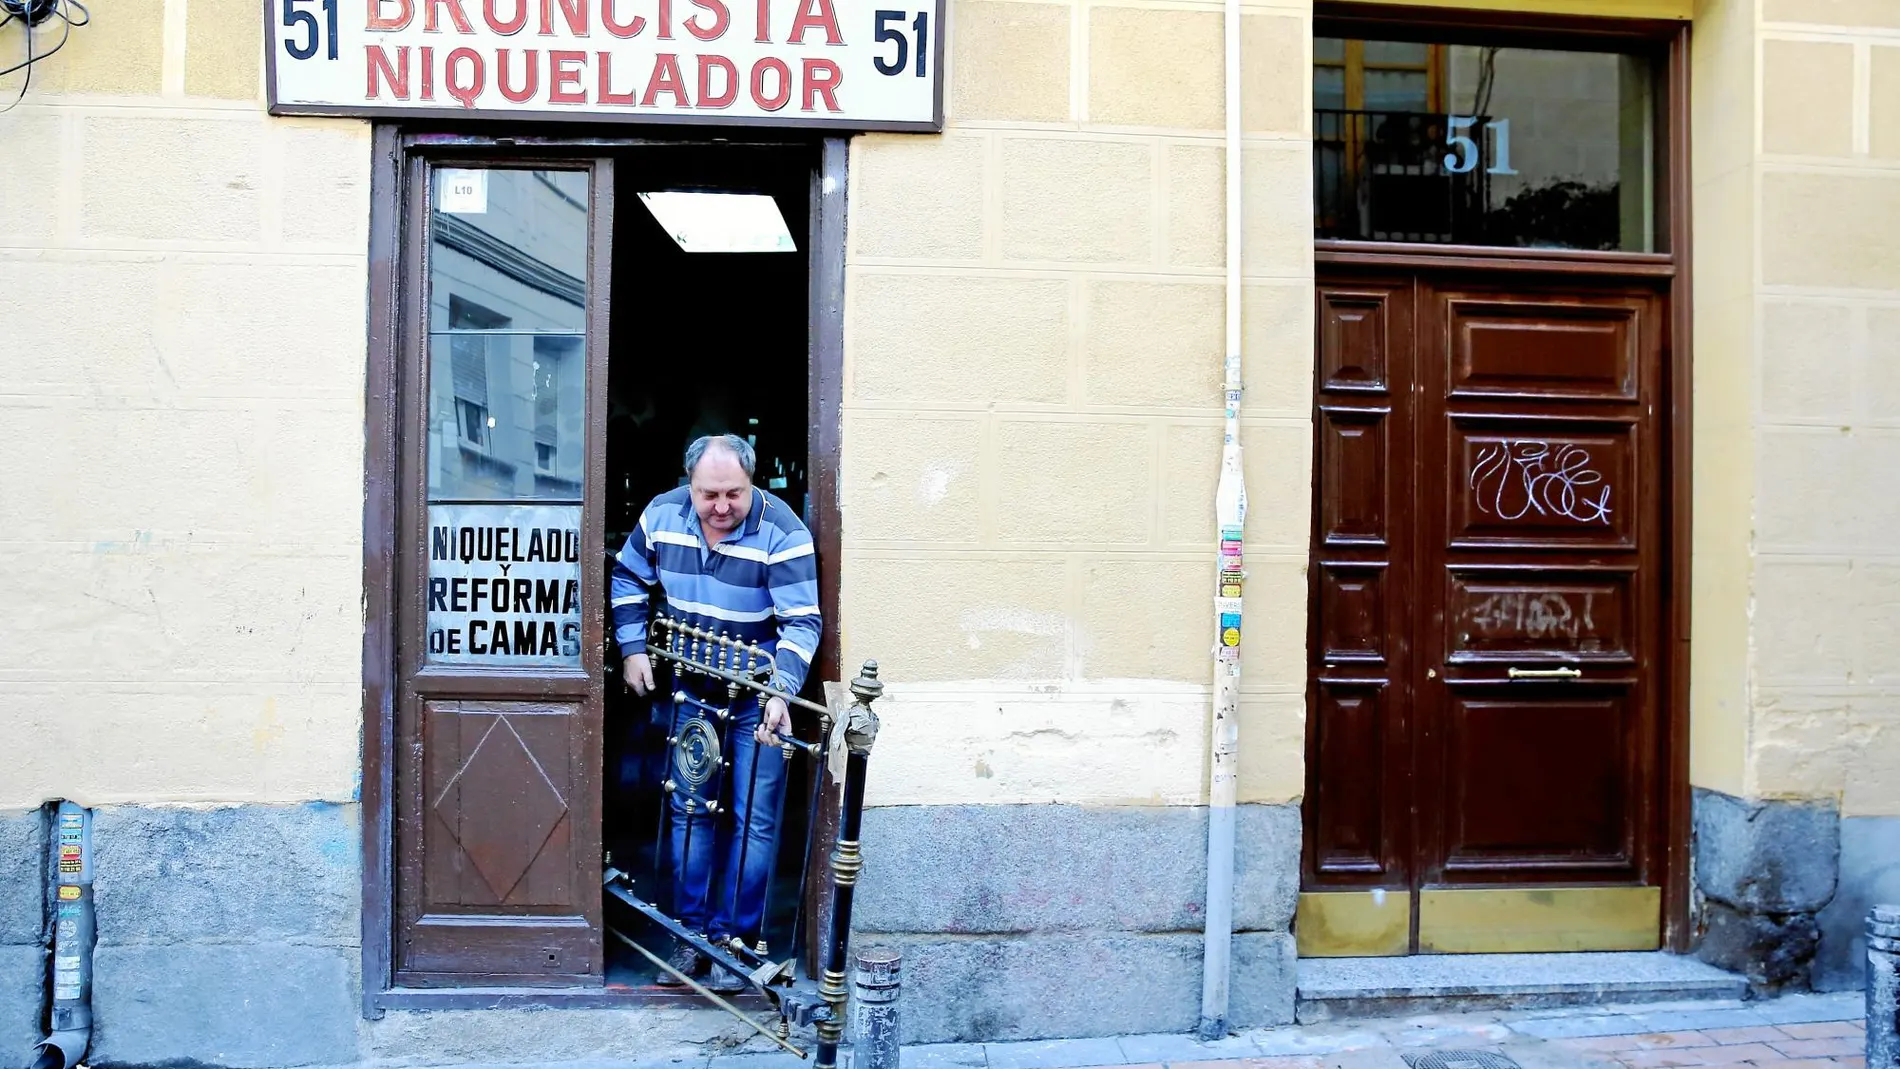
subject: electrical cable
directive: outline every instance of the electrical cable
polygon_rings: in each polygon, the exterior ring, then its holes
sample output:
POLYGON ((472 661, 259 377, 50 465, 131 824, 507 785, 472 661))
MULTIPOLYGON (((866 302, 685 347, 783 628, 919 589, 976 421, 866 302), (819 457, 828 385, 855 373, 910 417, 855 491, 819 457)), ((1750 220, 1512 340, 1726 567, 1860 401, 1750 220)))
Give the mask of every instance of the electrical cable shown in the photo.
POLYGON ((0 79, 21 70, 25 72, 21 87, 14 100, 0 108, 0 114, 9 111, 23 100, 31 84, 32 65, 59 52, 67 44, 72 29, 88 25, 91 17, 89 10, 81 0, 53 0, 47 12, 39 21, 57 17, 62 24, 60 40, 52 48, 42 53, 35 53, 33 47, 33 34, 36 23, 30 16, 33 9, 33 0, 25 0, 16 7, 17 0, 0 5, 5 10, 6 18, 0 21, 0 29, 17 20, 23 22, 24 58, 20 63, 0 69, 0 79), (73 12, 77 10, 79 17, 75 19, 73 12))

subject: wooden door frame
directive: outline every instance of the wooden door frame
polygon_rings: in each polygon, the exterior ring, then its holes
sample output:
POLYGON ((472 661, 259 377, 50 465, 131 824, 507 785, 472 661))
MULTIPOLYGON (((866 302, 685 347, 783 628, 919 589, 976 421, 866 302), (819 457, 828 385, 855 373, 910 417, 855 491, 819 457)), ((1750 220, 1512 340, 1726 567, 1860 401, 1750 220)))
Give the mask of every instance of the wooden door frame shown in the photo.
POLYGON ((849 136, 808 137, 762 130, 748 136, 668 138, 562 129, 559 136, 517 135, 451 127, 375 123, 371 135, 364 449, 362 703, 360 802, 361 842, 361 1011, 372 1020, 390 1009, 574 1008, 695 1003, 690 992, 613 991, 602 986, 496 991, 393 989, 393 942, 395 918, 395 733, 401 682, 398 657, 402 639, 399 614, 401 494, 405 491, 399 435, 405 390, 421 389, 403 378, 412 329, 419 320, 418 295, 404 289, 405 242, 420 232, 419 197, 403 201, 424 150, 521 159, 555 155, 609 155, 631 148, 688 144, 807 145, 814 149, 808 234, 808 445, 812 532, 821 563, 819 600, 828 625, 813 664, 821 679, 839 679, 839 556, 841 541, 839 489, 842 431, 845 228, 849 136))
POLYGON ((1663 480, 1662 614, 1656 658, 1663 717, 1662 946, 1686 954, 1693 946, 1690 857, 1691 797, 1689 778, 1690 712, 1689 704, 1692 482, 1692 267, 1689 67, 1691 26, 1681 21, 1513 13, 1501 28, 1499 13, 1315 0, 1315 36, 1389 36, 1460 34, 1461 39, 1534 47, 1649 48, 1660 57, 1663 75, 1655 103, 1661 129, 1655 148, 1662 195, 1657 202, 1656 233, 1667 245, 1667 252, 1639 253, 1549 250, 1345 241, 1315 241, 1315 265, 1411 271, 1492 271, 1526 276, 1666 280, 1670 314, 1664 338, 1661 471, 1663 480))

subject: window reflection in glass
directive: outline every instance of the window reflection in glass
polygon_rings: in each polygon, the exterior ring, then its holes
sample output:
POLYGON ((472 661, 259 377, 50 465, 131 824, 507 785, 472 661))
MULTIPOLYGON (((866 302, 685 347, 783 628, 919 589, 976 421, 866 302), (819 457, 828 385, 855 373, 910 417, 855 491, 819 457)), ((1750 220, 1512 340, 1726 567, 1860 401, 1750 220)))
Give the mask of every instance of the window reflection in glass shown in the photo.
POLYGON ((1317 38, 1314 65, 1316 234, 1323 238, 1641 251, 1654 249, 1655 142, 1652 62, 1647 57, 1607 53, 1433 43, 1317 38))
POLYGON ((588 175, 581 171, 451 170, 437 170, 432 191, 429 323, 431 380, 428 484, 430 500, 576 500, 582 495, 583 463, 588 175))

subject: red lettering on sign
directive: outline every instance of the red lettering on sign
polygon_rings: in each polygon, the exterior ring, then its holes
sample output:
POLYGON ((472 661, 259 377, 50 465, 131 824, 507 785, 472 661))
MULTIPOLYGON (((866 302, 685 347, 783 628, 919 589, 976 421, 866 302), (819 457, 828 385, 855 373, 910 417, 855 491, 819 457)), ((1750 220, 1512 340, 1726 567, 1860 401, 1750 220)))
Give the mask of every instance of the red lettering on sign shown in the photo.
POLYGON ((366 29, 373 32, 399 31, 407 27, 413 17, 413 0, 367 0, 367 12, 366 29), (385 17, 382 13, 385 5, 393 2, 399 4, 399 14, 394 17, 385 17))
POLYGON ((444 84, 449 94, 460 102, 467 109, 474 109, 485 84, 485 65, 483 59, 475 50, 468 48, 457 48, 446 57, 444 72, 444 84), (467 77, 458 77, 458 70, 467 77))
POLYGON ((515 0, 514 17, 509 20, 500 19, 497 15, 498 0, 484 0, 483 11, 485 22, 494 33, 506 36, 511 36, 522 31, 526 24, 529 12, 529 0, 515 0))
POLYGON ((410 56, 408 47, 397 48, 397 66, 392 70, 389 57, 383 48, 377 45, 367 45, 366 50, 368 61, 366 97, 370 99, 378 99, 382 96, 378 85, 388 88, 395 99, 408 100, 410 91, 410 56))
POLYGON ((535 50, 524 50, 526 73, 525 86, 519 90, 512 89, 510 82, 510 49, 498 49, 497 54, 497 87, 504 98, 515 103, 523 103, 535 96, 539 81, 539 53, 535 50))
POLYGON ((722 109, 730 106, 736 100, 738 89, 738 76, 735 65, 726 57, 717 55, 699 55, 698 80, 699 109, 722 109), (711 86, 711 74, 714 69, 724 71, 724 89, 716 94, 711 86))
POLYGON ((450 18, 458 32, 464 34, 474 34, 474 27, 463 8, 463 0, 425 0, 425 32, 440 32, 438 20, 440 8, 447 7, 450 18))
POLYGON ((701 27, 697 14, 685 23, 686 29, 695 37, 702 41, 710 42, 718 39, 726 33, 730 23, 730 13, 724 0, 693 0, 693 4, 714 15, 711 26, 701 27))
POLYGON ((550 75, 549 103, 554 104, 583 104, 587 102, 585 89, 581 86, 582 68, 586 60, 586 53, 577 51, 557 51, 549 51, 550 75))
POLYGON ((570 34, 583 37, 588 36, 588 14, 586 0, 541 0, 540 34, 544 36, 552 36, 555 32, 553 28, 553 12, 557 4, 567 25, 570 34))
POLYGON ((755 43, 769 43, 770 23, 770 0, 757 0, 755 24, 755 43))
POLYGON ((421 87, 419 98, 425 101, 434 101, 434 81, 433 48, 425 46, 420 48, 421 70, 421 87))
POLYGON ((601 0, 602 4, 601 8, 602 20, 609 33, 618 38, 630 38, 638 35, 644 29, 646 22, 643 16, 635 15, 627 23, 621 23, 616 20, 614 13, 616 0, 601 0))
POLYGON ((752 67, 750 84, 752 99, 757 106, 766 111, 776 111, 784 107, 789 101, 792 93, 791 76, 787 65, 777 58, 767 57, 756 62, 752 67), (765 76, 768 71, 776 71, 779 81, 778 91, 768 96, 764 90, 765 76))
POLYGON ((611 53, 603 51, 596 54, 599 69, 598 90, 598 103, 604 105, 632 106, 636 104, 636 92, 616 93, 610 90, 611 74, 611 53))
POLYGON ((656 35, 659 39, 668 40, 673 39, 672 24, 672 7, 671 0, 658 0, 657 7, 657 20, 659 24, 656 35))
POLYGON ((835 113, 841 111, 834 96, 842 78, 841 70, 836 63, 824 59, 808 58, 803 61, 804 88, 802 110, 807 113, 813 111, 816 96, 823 95, 827 111, 835 113))
POLYGON ((651 107, 655 105, 657 96, 662 93, 669 93, 674 96, 676 105, 680 107, 692 107, 683 82, 676 55, 671 53, 658 53, 652 76, 641 101, 642 106, 651 107))
POLYGON ((826 43, 830 45, 843 45, 831 0, 801 0, 802 4, 800 12, 793 22, 788 39, 789 43, 796 44, 803 43, 805 33, 808 28, 820 28, 825 31, 826 43))

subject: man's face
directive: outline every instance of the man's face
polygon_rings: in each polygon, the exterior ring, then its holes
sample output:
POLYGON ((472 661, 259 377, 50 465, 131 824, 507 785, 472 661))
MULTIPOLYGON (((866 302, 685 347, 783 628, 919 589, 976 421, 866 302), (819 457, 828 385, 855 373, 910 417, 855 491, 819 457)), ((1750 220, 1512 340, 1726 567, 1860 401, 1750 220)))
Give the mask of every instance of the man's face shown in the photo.
POLYGON ((752 483, 734 455, 728 450, 714 447, 707 450, 692 474, 690 484, 694 506, 702 527, 705 531, 722 537, 739 528, 745 521, 752 499, 752 483))

